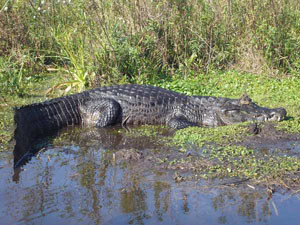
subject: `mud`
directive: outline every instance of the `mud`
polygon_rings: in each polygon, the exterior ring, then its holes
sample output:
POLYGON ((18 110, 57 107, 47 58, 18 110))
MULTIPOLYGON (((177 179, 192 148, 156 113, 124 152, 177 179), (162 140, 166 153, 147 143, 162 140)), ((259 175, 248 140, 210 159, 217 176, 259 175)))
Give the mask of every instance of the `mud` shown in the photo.
POLYGON ((293 156, 300 156, 300 134, 294 134, 288 133, 282 130, 278 130, 275 123, 266 123, 262 124, 253 124, 249 125, 249 132, 253 134, 253 136, 249 136, 245 141, 235 143, 252 149, 260 150, 271 153, 275 151, 280 152, 283 154, 287 154, 293 156))

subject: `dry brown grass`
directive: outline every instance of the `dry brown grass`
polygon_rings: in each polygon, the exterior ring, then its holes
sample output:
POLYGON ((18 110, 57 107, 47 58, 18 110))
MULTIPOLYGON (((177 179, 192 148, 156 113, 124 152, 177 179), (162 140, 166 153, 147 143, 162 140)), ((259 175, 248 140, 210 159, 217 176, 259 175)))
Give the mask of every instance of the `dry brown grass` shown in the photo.
POLYGON ((27 25, 25 24, 21 15, 16 12, 12 11, 5 13, 0 13, 0 55, 7 54, 8 54, 12 51, 14 51, 17 49, 21 49, 25 47, 29 44, 28 29, 27 25))

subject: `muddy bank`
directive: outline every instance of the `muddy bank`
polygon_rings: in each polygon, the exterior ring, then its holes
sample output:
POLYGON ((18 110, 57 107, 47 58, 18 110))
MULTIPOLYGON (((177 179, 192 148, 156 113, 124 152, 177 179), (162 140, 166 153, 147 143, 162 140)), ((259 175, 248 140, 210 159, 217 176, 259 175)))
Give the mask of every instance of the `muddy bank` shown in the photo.
POLYGON ((284 151, 288 154, 294 155, 300 155, 300 146, 299 148, 300 140, 300 134, 294 133, 288 133, 283 130, 278 130, 275 123, 266 123, 262 124, 255 124, 249 125, 249 132, 253 134, 253 136, 249 136, 247 139, 236 143, 250 148, 261 150, 280 150, 284 151))

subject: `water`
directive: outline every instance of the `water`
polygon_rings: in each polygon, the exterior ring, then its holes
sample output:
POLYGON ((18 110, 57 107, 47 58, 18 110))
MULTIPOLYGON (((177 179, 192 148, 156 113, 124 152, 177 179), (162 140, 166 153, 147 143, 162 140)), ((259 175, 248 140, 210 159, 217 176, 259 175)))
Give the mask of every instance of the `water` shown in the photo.
POLYGON ((266 224, 299 224, 300 194, 288 192, 275 192, 272 196, 262 187, 253 187, 245 183, 239 186, 229 185, 218 185, 213 181, 186 181, 178 183, 174 180, 174 171, 167 170, 162 167, 152 165, 157 160, 165 157, 174 149, 162 146, 151 138, 133 137, 124 136, 114 129, 97 132, 85 131, 78 128, 77 131, 71 130, 65 131, 42 151, 19 170, 13 170, 13 153, 2 153, 0 164, 1 181, 0 186, 0 225, 24 224, 171 224, 266 224), (126 155, 127 151, 135 153, 135 149, 139 153, 133 157, 126 155))

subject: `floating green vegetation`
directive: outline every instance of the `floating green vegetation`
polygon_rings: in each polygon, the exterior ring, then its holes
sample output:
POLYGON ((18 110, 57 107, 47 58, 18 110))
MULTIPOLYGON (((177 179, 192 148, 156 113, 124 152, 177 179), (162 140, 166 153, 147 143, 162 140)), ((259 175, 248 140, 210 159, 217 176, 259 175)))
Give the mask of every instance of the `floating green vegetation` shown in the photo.
MULTIPOLYGON (((197 157, 193 157, 193 166, 197 177, 204 178, 214 178, 237 177, 244 179, 250 179, 255 182, 264 183, 288 186, 297 181, 299 185, 300 181, 299 173, 300 163, 300 158, 295 156, 289 156, 285 154, 280 154, 280 150, 276 151, 271 154, 257 149, 251 149, 235 144, 238 142, 242 142, 252 135, 249 131, 248 123, 237 124, 237 125, 213 128, 200 128, 192 127, 177 131, 173 138, 175 144, 181 146, 180 152, 186 152, 186 148, 192 144, 194 149, 198 149, 199 153, 197 157)), ((296 129, 300 125, 296 122, 289 131, 300 132, 296 129)), ((183 167, 182 160, 171 161, 179 167, 183 167)), ((288 121, 278 126, 283 127, 292 123, 288 121)), ((190 164, 190 159, 186 158, 185 163, 190 164)))
POLYGON ((118 131, 121 132, 124 134, 124 135, 134 137, 152 137, 163 136, 170 131, 168 129, 166 126, 148 125, 142 125, 140 126, 132 127, 128 127, 128 129, 123 129, 118 131))
POLYGON ((252 135, 248 131, 249 128, 245 125, 248 123, 241 123, 243 124, 238 124, 230 126, 225 126, 213 128, 205 128, 191 127, 177 131, 173 139, 176 144, 182 146, 186 145, 188 143, 195 144, 200 147, 206 144, 214 143, 215 144, 226 144, 234 142, 241 141, 246 137, 252 135))
POLYGON ((199 168, 201 167, 198 176, 205 178, 236 177, 254 179, 261 182, 267 181, 280 182, 286 182, 285 180, 289 178, 296 173, 297 173, 300 167, 300 159, 295 157, 287 156, 281 156, 270 154, 265 154, 256 150, 250 149, 240 146, 230 146, 211 148, 203 152, 206 159, 213 162, 203 169, 202 163, 203 159, 199 160, 199 168))
POLYGON ((277 125, 277 127, 280 131, 281 130, 291 133, 300 133, 300 118, 293 118, 285 121, 283 121, 277 125))

